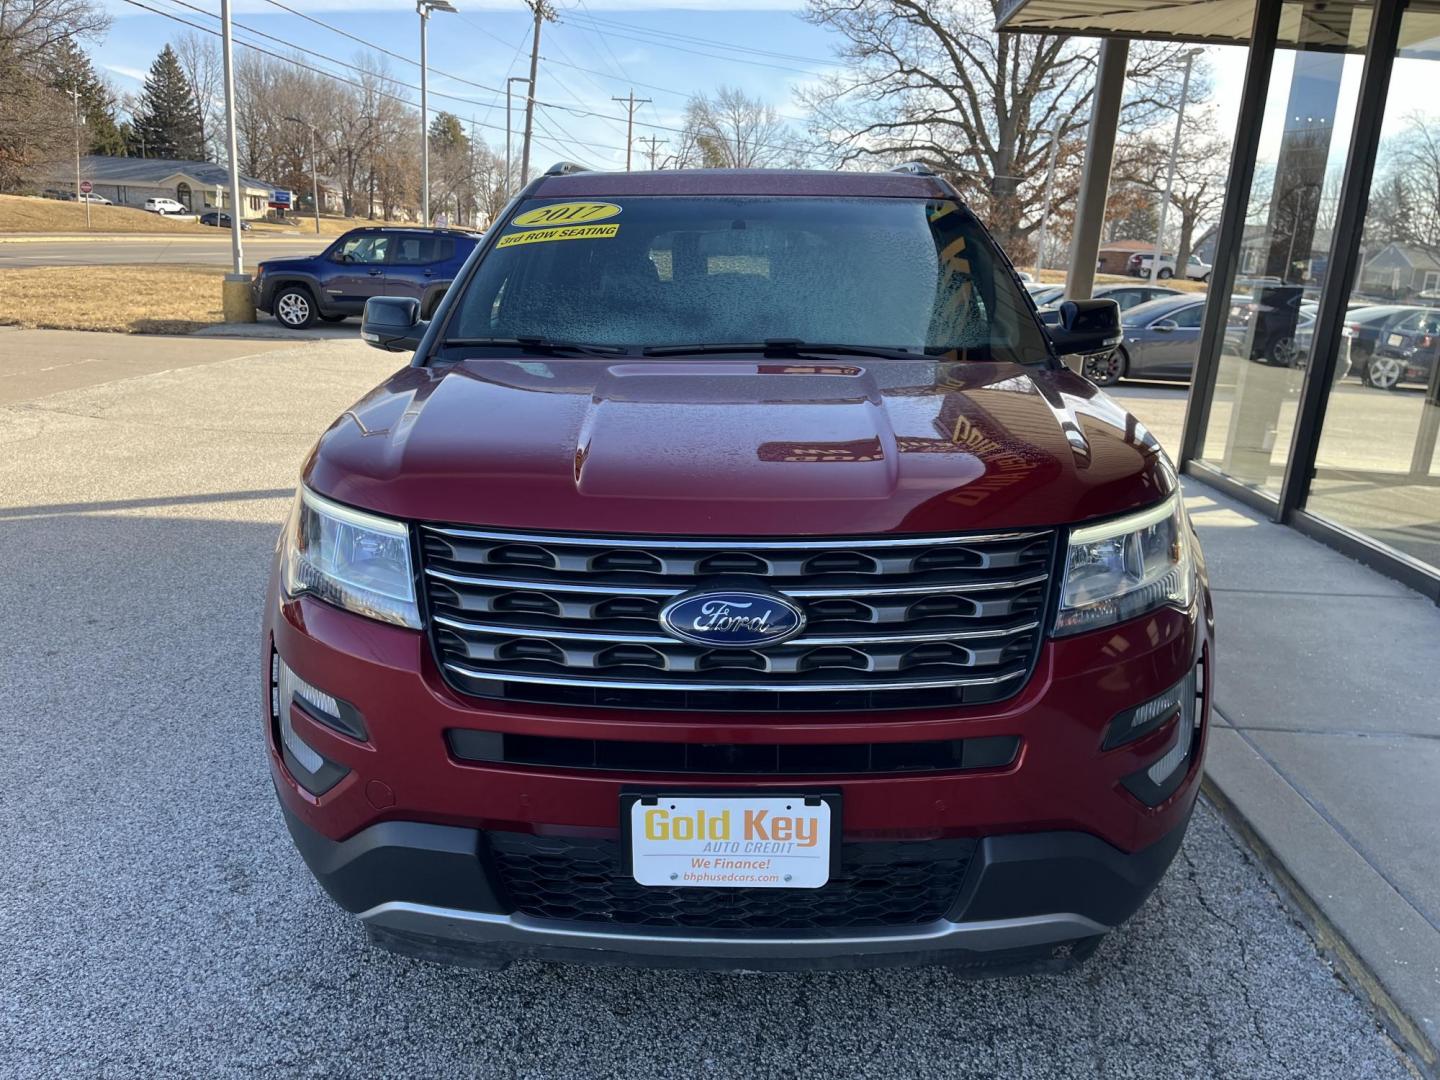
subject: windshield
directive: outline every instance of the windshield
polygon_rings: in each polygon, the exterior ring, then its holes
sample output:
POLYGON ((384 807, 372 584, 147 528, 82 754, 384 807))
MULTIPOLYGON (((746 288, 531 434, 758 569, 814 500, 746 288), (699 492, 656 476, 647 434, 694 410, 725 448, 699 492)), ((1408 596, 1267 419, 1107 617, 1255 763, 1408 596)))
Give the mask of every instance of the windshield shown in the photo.
POLYGON ((471 355, 483 343, 522 340, 632 350, 681 346, 755 345, 778 341, 938 353, 958 352, 971 359, 1001 359, 1033 364, 1047 363, 1048 345, 1013 274, 969 211, 955 202, 887 198, 729 197, 647 197, 584 201, 529 200, 510 218, 466 285, 446 325, 442 345, 471 355))

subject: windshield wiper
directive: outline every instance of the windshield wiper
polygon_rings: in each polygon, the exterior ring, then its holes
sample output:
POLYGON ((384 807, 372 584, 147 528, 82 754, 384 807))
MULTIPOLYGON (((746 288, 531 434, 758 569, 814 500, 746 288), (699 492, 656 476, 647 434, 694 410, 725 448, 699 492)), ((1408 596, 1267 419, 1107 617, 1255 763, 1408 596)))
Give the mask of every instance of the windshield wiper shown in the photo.
POLYGON ((519 336, 508 338, 448 338, 441 343, 442 347, 456 346, 461 347, 503 347, 518 348, 526 351, 557 355, 576 353, 606 355, 623 355, 628 351, 622 346, 557 341, 537 336, 519 336))
POLYGON ((819 343, 790 338, 772 338, 756 343, 699 343, 687 345, 652 346, 642 349, 642 355, 653 357, 702 354, 751 353, 786 356, 811 356, 819 354, 862 356, 906 360, 922 356, 903 348, 835 343, 819 343))

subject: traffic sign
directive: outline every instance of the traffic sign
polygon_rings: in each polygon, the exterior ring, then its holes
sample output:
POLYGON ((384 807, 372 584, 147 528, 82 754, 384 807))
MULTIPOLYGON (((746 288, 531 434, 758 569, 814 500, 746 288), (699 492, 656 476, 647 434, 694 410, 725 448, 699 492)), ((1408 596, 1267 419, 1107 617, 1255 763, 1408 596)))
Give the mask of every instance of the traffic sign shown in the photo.
POLYGON ((93 185, 91 181, 87 180, 82 180, 79 186, 82 193, 88 194, 93 191, 93 185))

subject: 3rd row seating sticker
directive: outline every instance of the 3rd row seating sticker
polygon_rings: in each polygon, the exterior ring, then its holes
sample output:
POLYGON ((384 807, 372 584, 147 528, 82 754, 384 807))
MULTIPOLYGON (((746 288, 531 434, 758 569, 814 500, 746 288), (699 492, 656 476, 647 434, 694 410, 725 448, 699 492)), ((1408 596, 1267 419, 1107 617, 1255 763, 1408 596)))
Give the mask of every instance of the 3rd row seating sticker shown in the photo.
POLYGON ((500 238, 496 245, 497 249, 518 245, 567 240, 613 238, 618 234, 618 224, 576 225, 536 229, 531 231, 508 234, 500 238))

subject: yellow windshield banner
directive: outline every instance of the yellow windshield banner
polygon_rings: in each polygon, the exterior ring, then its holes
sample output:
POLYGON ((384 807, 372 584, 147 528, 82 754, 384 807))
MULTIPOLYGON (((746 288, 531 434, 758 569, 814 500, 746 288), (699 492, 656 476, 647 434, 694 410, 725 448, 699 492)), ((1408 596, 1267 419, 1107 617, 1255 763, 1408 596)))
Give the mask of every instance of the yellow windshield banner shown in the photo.
POLYGON ((590 201, 574 201, 546 205, 524 212, 511 220, 510 225, 527 228, 576 224, 588 224, 618 216, 623 209, 614 203, 590 201))
POLYGON ((534 231, 508 234, 500 238, 496 245, 497 249, 520 245, 555 241, 612 238, 618 234, 619 223, 604 225, 577 225, 539 229, 534 231))

